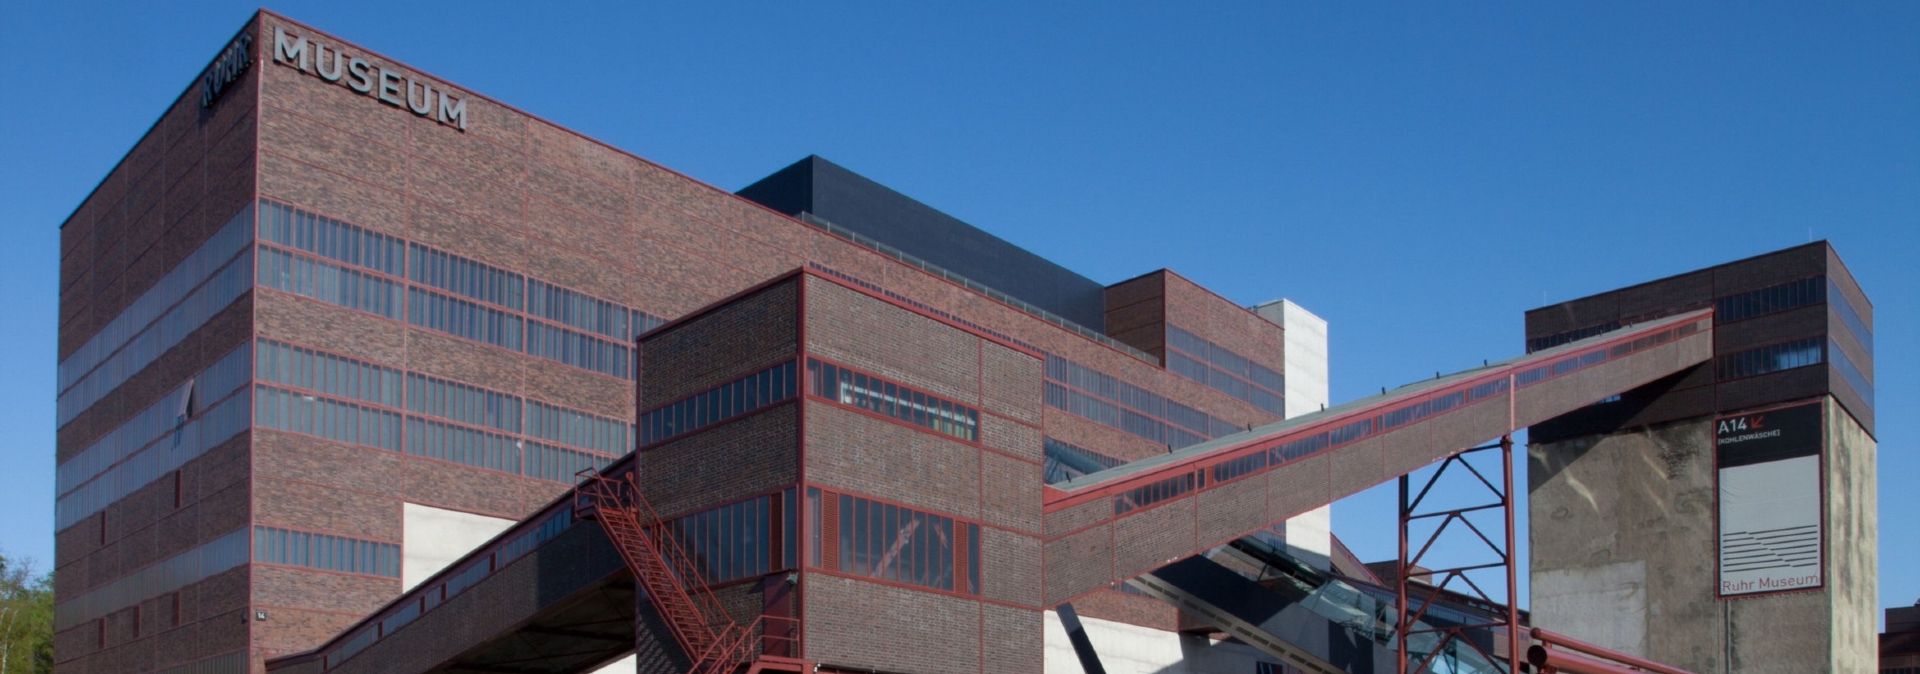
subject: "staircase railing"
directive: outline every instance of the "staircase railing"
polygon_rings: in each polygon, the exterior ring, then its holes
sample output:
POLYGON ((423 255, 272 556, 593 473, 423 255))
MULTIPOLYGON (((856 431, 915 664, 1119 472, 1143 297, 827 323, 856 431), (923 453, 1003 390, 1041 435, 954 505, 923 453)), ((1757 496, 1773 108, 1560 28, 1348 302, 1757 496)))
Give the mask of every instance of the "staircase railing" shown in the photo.
POLYGON ((691 660, 690 674, 729 674, 748 664, 756 656, 755 639, 762 621, 757 619, 745 627, 738 624, 714 595, 693 559, 664 526, 664 522, 640 493, 632 472, 612 478, 590 470, 577 474, 584 479, 576 493, 576 510, 598 521, 683 650, 691 660))

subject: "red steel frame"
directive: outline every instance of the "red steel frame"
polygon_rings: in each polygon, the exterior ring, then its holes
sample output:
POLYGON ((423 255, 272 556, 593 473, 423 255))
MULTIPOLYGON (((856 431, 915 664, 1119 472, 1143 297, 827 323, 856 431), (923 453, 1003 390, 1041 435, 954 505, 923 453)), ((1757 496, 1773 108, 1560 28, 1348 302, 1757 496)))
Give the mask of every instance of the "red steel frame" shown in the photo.
POLYGON ((1445 459, 1410 500, 1411 474, 1399 477, 1399 542, 1398 572, 1395 584, 1397 605, 1396 638, 1396 674, 1427 672, 1441 649, 1455 642, 1464 643, 1493 664, 1500 660, 1467 637, 1469 631, 1503 628, 1508 642, 1508 672, 1517 672, 1522 652, 1517 599, 1517 565, 1512 558, 1515 538, 1515 514, 1513 495, 1513 444, 1511 435, 1504 435, 1498 443, 1468 449, 1445 459), (1411 578, 1414 567, 1456 522, 1482 541, 1498 561, 1428 570, 1429 585, 1415 590, 1411 578), (1447 627, 1416 629, 1416 625, 1456 578, 1486 604, 1506 607, 1503 613, 1485 622, 1447 627), (1447 471, 1457 463, 1493 495, 1493 502, 1420 512, 1419 507, 1447 471), (1505 601, 1496 601, 1467 573, 1496 568, 1503 569, 1506 586, 1505 601), (1504 534, 1497 543, 1466 515, 1496 509, 1503 511, 1504 534), (1498 486, 1470 462, 1468 456, 1495 450, 1500 454, 1502 470, 1498 486), (1416 663, 1409 661, 1408 638, 1421 634, 1439 634, 1441 639, 1430 656, 1416 663), (1414 521, 1441 517, 1441 521, 1410 558, 1409 530, 1414 521), (1416 611, 1410 611, 1410 599, 1418 599, 1422 606, 1416 611))

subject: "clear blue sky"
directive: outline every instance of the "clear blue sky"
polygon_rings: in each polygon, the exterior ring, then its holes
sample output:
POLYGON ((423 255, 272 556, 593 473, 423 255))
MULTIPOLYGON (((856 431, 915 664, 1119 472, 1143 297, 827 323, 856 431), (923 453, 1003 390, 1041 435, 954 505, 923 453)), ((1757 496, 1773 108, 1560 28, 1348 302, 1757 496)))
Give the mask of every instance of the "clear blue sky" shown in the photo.
MULTIPOLYGON (((1879 385, 1882 602, 1903 605, 1920 599, 1920 494, 1911 411, 1920 403, 1915 344, 1920 212, 1920 4, 1428 3, 1353 9, 1342 3, 1259 3, 1194 11, 1178 3, 770 3, 716 8, 700 3, 540 3, 441 3, 291 2, 277 10, 725 189, 735 189, 808 153, 818 153, 1106 283, 1168 266, 1244 304, 1286 295, 1330 320, 1335 401, 1520 351, 1524 309, 1821 238, 1832 240, 1875 302, 1879 385)), ((0 472, 0 549, 50 561, 57 226, 252 12, 246 3, 139 2, 110 7, 14 2, 1 4, 0 211, 14 238, 0 250, 0 280, 11 317, 0 339, 0 414, 8 469, 0 472)), ((1391 487, 1337 505, 1336 528, 1364 558, 1393 556, 1391 487)))

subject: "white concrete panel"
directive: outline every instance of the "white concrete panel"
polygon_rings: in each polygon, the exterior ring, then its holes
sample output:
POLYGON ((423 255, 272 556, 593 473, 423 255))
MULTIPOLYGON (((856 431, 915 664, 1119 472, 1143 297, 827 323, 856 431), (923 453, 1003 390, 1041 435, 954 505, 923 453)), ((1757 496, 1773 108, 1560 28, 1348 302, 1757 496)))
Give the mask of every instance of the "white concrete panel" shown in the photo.
POLYGON ((410 589, 497 535, 514 524, 513 520, 485 516, 409 503, 403 503, 402 581, 404 589, 410 589))
MULTIPOLYGON (((1258 314, 1282 327, 1284 340, 1283 354, 1285 386, 1284 412, 1287 419, 1320 410, 1330 404, 1328 358, 1328 327, 1326 321, 1292 301, 1281 299, 1254 308, 1258 314)), ((1290 554, 1324 571, 1331 567, 1331 503, 1289 519, 1286 523, 1286 539, 1290 554)))
POLYGON ((591 674, 635 674, 637 670, 637 655, 630 654, 624 657, 598 669, 594 670, 591 674))
MULTIPOLYGON (((1237 642, 1214 641, 1206 637, 1182 634, 1082 616, 1080 621, 1105 670, 1110 674, 1188 674, 1251 673, 1256 671, 1256 663, 1278 663, 1277 659, 1237 642)), ((1083 668, 1055 611, 1044 611, 1044 671, 1048 674, 1083 674, 1083 668)))
POLYGON ((1647 656, 1646 631, 1649 618, 1645 560, 1636 560, 1589 567, 1575 571, 1556 570, 1533 573, 1531 577, 1530 600, 1532 622, 1577 639, 1638 656, 1647 656))

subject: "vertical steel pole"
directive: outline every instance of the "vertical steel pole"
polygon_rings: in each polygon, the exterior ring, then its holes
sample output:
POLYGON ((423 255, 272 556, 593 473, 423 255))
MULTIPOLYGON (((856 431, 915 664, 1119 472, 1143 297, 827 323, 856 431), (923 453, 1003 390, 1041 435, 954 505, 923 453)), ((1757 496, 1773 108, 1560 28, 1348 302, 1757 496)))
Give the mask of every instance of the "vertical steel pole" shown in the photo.
POLYGON ((1410 510, 1409 503, 1409 475, 1401 475, 1399 479, 1398 549, 1397 577, 1395 582, 1397 603, 1397 619, 1394 627, 1396 634, 1396 674, 1406 674, 1408 667, 1408 638, 1411 627, 1409 623, 1410 613, 1408 605, 1408 579, 1410 572, 1408 566, 1410 510))
POLYGON ((1515 501, 1513 495, 1513 438, 1508 434, 1501 437, 1501 450, 1503 461, 1503 499, 1505 518, 1505 544, 1507 595, 1507 625, 1510 674, 1520 671, 1520 664, 1527 649, 1521 646, 1517 604, 1517 566, 1515 540, 1515 501))

